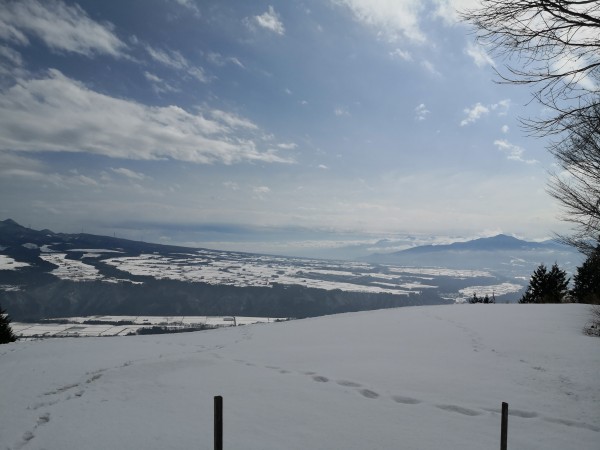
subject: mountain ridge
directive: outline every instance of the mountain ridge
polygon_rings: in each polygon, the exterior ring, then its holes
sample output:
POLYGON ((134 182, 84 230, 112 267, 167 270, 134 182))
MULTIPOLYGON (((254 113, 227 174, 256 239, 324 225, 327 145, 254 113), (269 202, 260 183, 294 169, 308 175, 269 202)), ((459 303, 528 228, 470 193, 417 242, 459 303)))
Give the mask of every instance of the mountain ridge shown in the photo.
POLYGON ((495 236, 475 239, 463 242, 456 242, 448 244, 438 244, 419 246, 391 253, 389 254, 394 255, 410 253, 419 253, 462 250, 477 251, 487 251, 510 250, 516 249, 523 250, 545 249, 558 248, 564 248, 564 245, 551 240, 539 242, 528 241, 504 234, 499 234, 495 236))

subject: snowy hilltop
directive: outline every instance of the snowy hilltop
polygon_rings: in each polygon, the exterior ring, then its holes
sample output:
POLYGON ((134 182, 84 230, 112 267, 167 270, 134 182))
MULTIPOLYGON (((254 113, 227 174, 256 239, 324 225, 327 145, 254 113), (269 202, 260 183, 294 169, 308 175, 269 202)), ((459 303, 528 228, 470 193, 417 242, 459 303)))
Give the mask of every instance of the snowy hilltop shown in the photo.
POLYGON ((212 449, 213 396, 224 396, 224 448, 252 450, 309 449, 494 449, 499 447, 501 401, 509 404, 508 444, 515 449, 597 450, 600 439, 600 386, 597 375, 600 362, 598 339, 581 333, 589 317, 589 305, 514 305, 509 304, 424 306, 345 314, 280 323, 251 325, 176 335, 66 339, 20 342, 0 346, 0 449, 212 449))

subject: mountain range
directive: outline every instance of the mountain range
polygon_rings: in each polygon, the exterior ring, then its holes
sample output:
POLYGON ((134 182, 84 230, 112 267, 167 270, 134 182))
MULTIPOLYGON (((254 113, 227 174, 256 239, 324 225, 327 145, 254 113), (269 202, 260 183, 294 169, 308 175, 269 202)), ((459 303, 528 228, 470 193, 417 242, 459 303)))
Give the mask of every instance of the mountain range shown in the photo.
POLYGON ((502 234, 491 237, 480 238, 464 242, 459 242, 443 245, 423 245, 392 253, 392 255, 405 254, 421 254, 431 252, 462 251, 496 251, 519 250, 544 250, 567 251, 570 249, 564 245, 552 240, 540 242, 532 242, 519 239, 515 237, 502 234))
POLYGON ((9 219, 0 222, 0 303, 18 320, 91 315, 233 315, 269 317, 305 317, 352 311, 387 308, 403 306, 460 302, 473 293, 495 295, 499 301, 514 301, 518 299, 530 274, 540 262, 551 263, 558 261, 568 270, 573 270, 582 259, 571 249, 552 242, 534 243, 503 235, 447 245, 428 245, 388 254, 375 254, 361 261, 336 261, 231 252, 157 244, 83 233, 74 234, 58 233, 48 230, 34 230, 9 219))
POLYGON ((540 264, 550 265, 556 262, 569 273, 573 273, 582 262, 584 257, 573 248, 552 240, 537 242, 527 241, 503 234, 495 236, 448 244, 418 246, 391 253, 374 253, 362 259, 372 263, 426 266, 441 266, 450 268, 483 269, 492 271, 508 277, 527 279, 535 268, 540 264))

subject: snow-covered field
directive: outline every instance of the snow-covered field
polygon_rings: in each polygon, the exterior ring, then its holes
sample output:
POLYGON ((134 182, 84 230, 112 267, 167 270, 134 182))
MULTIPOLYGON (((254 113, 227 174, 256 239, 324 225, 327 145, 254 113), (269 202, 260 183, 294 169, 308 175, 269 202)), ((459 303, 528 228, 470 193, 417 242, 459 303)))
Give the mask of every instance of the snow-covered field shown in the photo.
POLYGON ((513 305, 496 304, 410 307, 324 317, 273 324, 261 324, 176 335, 51 340, 0 345, 0 449, 212 449, 213 395, 224 395, 224 448, 249 450, 292 449, 447 449, 478 450, 499 448, 501 401, 510 403, 509 449, 598 450, 600 439, 600 340, 581 334, 589 313, 586 305, 513 305))
MULTIPOLYGON (((275 284, 303 286, 309 288, 378 294, 408 295, 439 288, 435 283, 435 277, 450 277, 462 280, 481 278, 494 282, 495 276, 488 271, 430 268, 379 266, 357 262, 339 262, 202 250, 193 253, 164 255, 156 254, 143 254, 136 256, 105 256, 120 252, 103 249, 71 249, 71 253, 81 252, 80 259, 68 258, 66 252, 57 252, 47 247, 39 258, 58 267, 50 273, 61 279, 80 282, 87 281, 122 282, 141 283, 127 279, 127 275, 142 276, 180 281, 244 287, 269 287, 275 284), (93 264, 93 260, 102 257, 105 264, 117 268, 125 274, 121 279, 104 276, 93 264)), ((511 289, 501 289, 506 283, 496 290, 497 295, 517 292, 524 287, 519 284, 511 284, 511 289)), ((469 297, 474 288, 469 288, 469 297)), ((457 298, 462 298, 460 293, 457 298)))
POLYGON ((58 323, 28 323, 12 322, 11 327, 15 335, 21 338, 30 338, 73 337, 124 336, 135 333, 142 328, 150 328, 154 326, 165 326, 171 329, 184 329, 200 325, 206 325, 216 327, 253 324, 258 323, 268 323, 287 319, 280 318, 229 316, 89 316, 85 317, 70 317, 53 319, 58 323), (131 322, 125 325, 119 323, 131 322))
POLYGON ((28 267, 29 265, 28 263, 20 262, 15 261, 14 259, 6 255, 4 255, 0 254, 0 270, 15 270, 24 267, 28 267))

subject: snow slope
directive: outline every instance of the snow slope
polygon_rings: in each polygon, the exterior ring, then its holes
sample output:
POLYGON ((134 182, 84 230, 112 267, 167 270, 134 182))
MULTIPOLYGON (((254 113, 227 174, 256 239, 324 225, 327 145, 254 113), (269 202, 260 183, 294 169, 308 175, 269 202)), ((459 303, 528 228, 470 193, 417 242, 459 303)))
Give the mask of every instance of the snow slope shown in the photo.
POLYGON ((225 449, 445 449, 478 450, 499 448, 501 401, 510 403, 509 449, 598 449, 600 441, 600 341, 580 332, 588 319, 587 305, 510 305, 496 304, 411 307, 340 315, 273 324, 262 324, 185 334, 130 337, 61 339, 0 345, 0 449, 212 449, 213 395, 224 395, 225 449))

